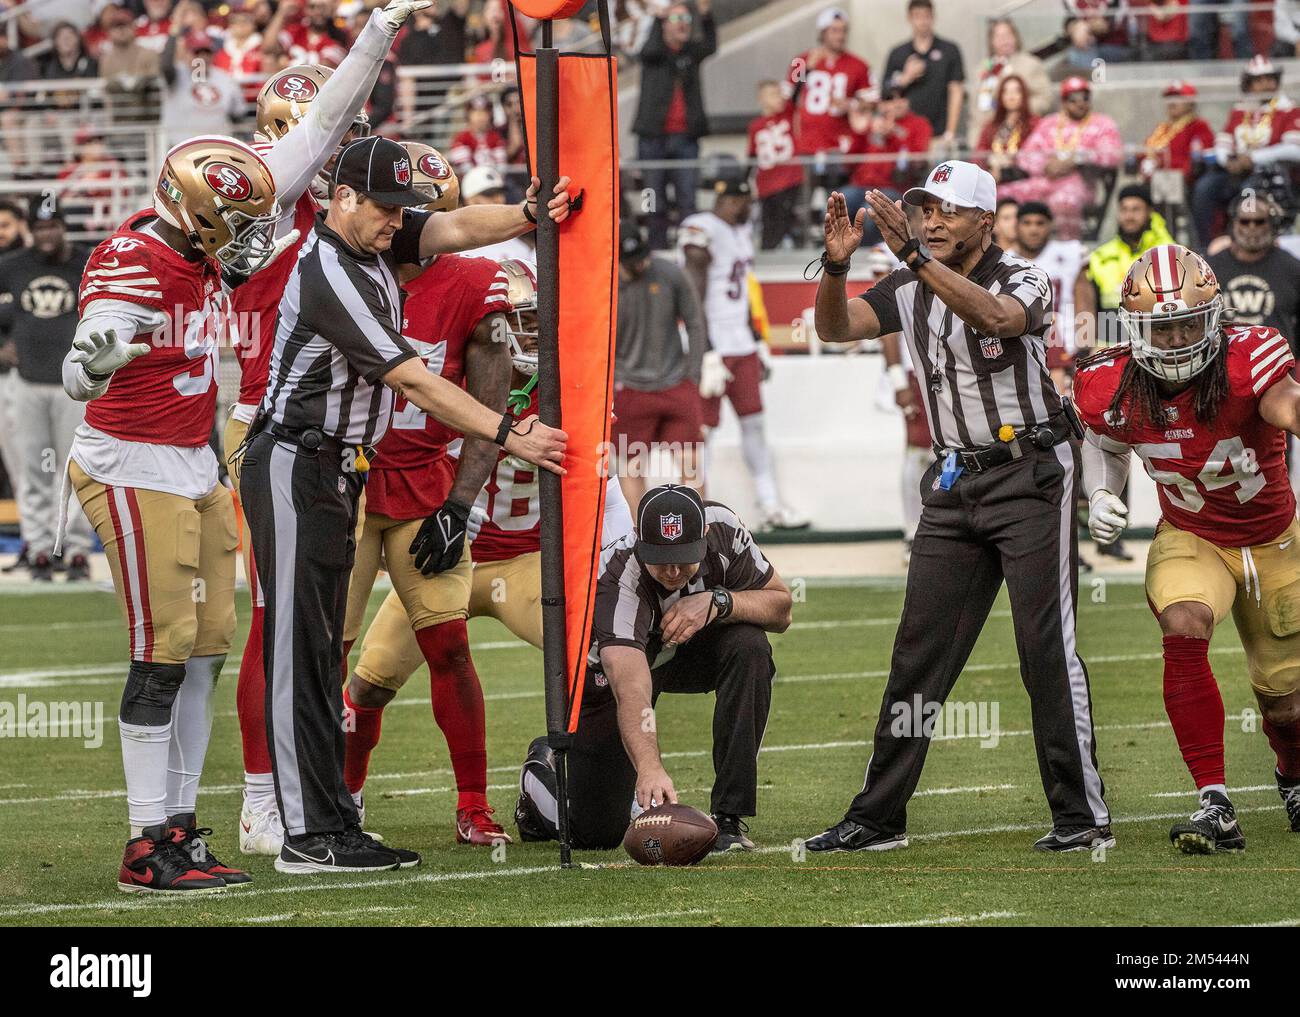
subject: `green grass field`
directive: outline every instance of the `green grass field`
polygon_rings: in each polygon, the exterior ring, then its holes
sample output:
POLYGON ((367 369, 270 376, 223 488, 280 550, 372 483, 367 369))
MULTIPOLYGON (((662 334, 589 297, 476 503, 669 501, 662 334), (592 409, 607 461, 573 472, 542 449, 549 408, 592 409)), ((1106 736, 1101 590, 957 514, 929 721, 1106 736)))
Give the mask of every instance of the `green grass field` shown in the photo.
MULTIPOLYGON (((775 638, 778 681, 760 769, 760 815, 750 825, 761 852, 708 860, 691 870, 638 869, 620 852, 577 855, 584 867, 560 872, 554 845, 513 845, 499 854, 453 844, 454 793, 446 753, 427 701, 427 675, 422 671, 389 710, 367 788, 368 828, 424 853, 424 866, 402 873, 340 879, 281 876, 268 858, 241 858, 235 838, 242 767, 233 698, 242 630, 222 681, 199 813, 215 851, 227 862, 248 864, 254 884, 200 900, 158 902, 118 893, 114 883, 127 823, 115 719, 127 647, 112 595, 99 592, 0 595, 0 702, 102 701, 103 744, 93 749, 74 738, 0 739, 0 923, 13 925, 468 924, 1215 924, 1300 923, 1300 836, 1290 833, 1272 781, 1272 756, 1256 723, 1239 643, 1229 625, 1220 630, 1211 653, 1228 708, 1229 779, 1250 847, 1244 855, 1208 858, 1179 856, 1168 844, 1168 826, 1195 804, 1161 701, 1159 639, 1138 584, 1081 590, 1080 642, 1091 672, 1100 760, 1119 843, 1100 860, 1086 853, 1050 857, 1030 850, 1050 822, 1039 782, 1005 598, 1001 599, 954 697, 997 705, 1001 739, 993 748, 970 736, 936 742, 910 813, 911 848, 890 853, 799 859, 791 844, 837 820, 862 779, 902 594, 898 585, 864 585, 807 587, 790 632, 775 638)), ((475 621, 470 630, 488 702, 491 800, 505 822, 512 814, 517 767, 529 739, 543 730, 539 655, 491 621, 475 621)), ((708 808, 711 696, 661 700, 658 722, 667 764, 684 801, 708 808)))

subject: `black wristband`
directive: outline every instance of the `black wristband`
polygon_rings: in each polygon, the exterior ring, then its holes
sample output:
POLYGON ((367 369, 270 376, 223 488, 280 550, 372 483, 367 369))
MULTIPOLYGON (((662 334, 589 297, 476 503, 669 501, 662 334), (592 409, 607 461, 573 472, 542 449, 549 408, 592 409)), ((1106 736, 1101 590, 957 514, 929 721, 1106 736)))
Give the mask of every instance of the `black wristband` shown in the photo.
POLYGON ((495 440, 495 443, 504 448, 512 427, 515 421, 512 415, 507 411, 502 417, 495 440))
POLYGON ((91 382, 98 384, 108 380, 111 378, 111 374, 98 374, 91 371, 83 365, 83 369, 91 382))
POLYGON ((897 254, 897 257, 900 262, 907 264, 909 258, 920 249, 921 243, 919 239, 913 237, 907 241, 897 254))
POLYGON ((826 274, 833 276, 841 276, 845 275, 849 272, 851 265, 851 258, 842 262, 831 259, 826 251, 823 251, 820 258, 822 268, 826 274))
POLYGON ((536 215, 530 210, 529 206, 532 202, 529 199, 525 198, 521 205, 522 212, 529 223, 536 225, 537 221, 536 215))

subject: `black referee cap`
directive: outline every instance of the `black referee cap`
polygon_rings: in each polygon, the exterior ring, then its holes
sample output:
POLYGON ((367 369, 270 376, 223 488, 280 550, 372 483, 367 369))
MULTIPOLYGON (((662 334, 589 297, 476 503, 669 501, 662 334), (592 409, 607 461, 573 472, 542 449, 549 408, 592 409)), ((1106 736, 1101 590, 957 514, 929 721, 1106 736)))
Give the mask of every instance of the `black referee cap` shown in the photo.
POLYGON ((643 497, 638 508, 636 553, 642 562, 650 564, 695 564, 703 561, 706 551, 704 506, 699 494, 693 489, 682 485, 668 484, 650 490, 643 497))
POLYGON ((371 135, 352 142, 338 156, 334 174, 334 185, 346 185, 379 203, 400 206, 415 206, 427 204, 436 200, 436 196, 415 188, 409 154, 403 146, 386 138, 371 135))

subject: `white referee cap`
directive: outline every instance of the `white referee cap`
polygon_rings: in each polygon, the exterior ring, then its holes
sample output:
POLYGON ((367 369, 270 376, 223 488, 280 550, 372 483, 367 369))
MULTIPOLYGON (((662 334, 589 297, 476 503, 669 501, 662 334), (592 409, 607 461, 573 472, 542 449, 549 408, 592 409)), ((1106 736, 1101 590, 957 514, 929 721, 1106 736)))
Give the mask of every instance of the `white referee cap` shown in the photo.
POLYGON ((944 202, 963 208, 975 208, 984 211, 994 211, 996 207, 996 184, 991 174, 973 163, 951 160, 939 164, 932 170, 923 186, 910 188, 902 198, 908 204, 921 205, 927 196, 932 196, 944 202))

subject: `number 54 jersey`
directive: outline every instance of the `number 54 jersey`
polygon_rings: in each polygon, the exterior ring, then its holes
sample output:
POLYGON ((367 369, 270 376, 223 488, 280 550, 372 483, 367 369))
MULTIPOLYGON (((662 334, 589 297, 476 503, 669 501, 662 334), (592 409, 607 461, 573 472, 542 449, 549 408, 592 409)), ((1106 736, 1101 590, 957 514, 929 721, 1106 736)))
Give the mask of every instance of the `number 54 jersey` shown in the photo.
POLYGON ((1196 383, 1162 402, 1163 421, 1127 420, 1138 412, 1128 405, 1117 418, 1109 408, 1131 354, 1127 347, 1117 347, 1113 357, 1080 369, 1075 378, 1075 400, 1081 418, 1095 434, 1133 448, 1156 484, 1163 517, 1173 525, 1222 547, 1246 547, 1267 543, 1286 530, 1295 517, 1296 505, 1287 474, 1284 432, 1262 420, 1257 404, 1264 393, 1291 372, 1295 363, 1286 338, 1274 329, 1263 327, 1229 327, 1224 329, 1229 390, 1212 422, 1198 421, 1195 411, 1196 383))

